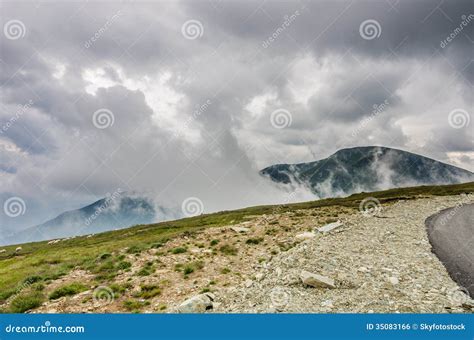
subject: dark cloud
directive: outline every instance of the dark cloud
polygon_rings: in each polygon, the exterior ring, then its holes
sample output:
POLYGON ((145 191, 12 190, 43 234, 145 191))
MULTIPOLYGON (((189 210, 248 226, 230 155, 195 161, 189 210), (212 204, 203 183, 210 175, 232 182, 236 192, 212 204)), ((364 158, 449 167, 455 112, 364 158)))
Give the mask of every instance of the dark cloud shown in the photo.
POLYGON ((2 28, 11 20, 19 20, 24 26, 24 36, 13 40, 2 34, 0 42, 2 104, 0 114, 1 197, 20 196, 29 202, 28 216, 16 220, 0 214, 0 223, 11 228, 26 226, 34 220, 44 220, 65 209, 75 208, 119 187, 128 191, 151 191, 161 204, 176 207, 188 196, 198 196, 208 211, 286 200, 280 191, 259 180, 258 170, 270 164, 308 161, 325 157, 342 147, 379 144, 417 152, 472 169, 473 124, 454 129, 448 118, 450 111, 461 109, 472 115, 472 47, 474 19, 445 46, 441 45, 473 10, 471 1, 442 2, 422 1, 315 1, 269 2, 260 1, 226 2, 184 1, 180 2, 144 2, 2 3, 2 28), (381 35, 371 40, 362 37, 358 29, 365 20, 377 20, 381 35), (290 114, 290 124, 280 130, 271 123, 272 113, 282 109, 290 114), (198 21, 196 40, 183 35, 183 25, 190 20, 198 21), (94 122, 96 112, 102 113, 102 124, 111 125, 101 129, 94 122), (30 106, 19 115, 17 108, 31 102, 30 106))

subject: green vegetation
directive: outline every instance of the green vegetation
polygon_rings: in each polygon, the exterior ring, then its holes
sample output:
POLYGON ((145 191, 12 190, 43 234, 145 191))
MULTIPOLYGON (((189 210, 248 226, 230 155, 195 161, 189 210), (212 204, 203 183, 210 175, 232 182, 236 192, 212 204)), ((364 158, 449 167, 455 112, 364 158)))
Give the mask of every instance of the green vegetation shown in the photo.
POLYGON ((224 254, 227 255, 237 255, 237 248, 234 247, 228 244, 226 244, 222 246, 218 249, 224 254))
POLYGON ((150 302, 148 301, 143 302, 131 299, 127 299, 129 300, 124 301, 123 305, 126 310, 134 312, 139 312, 141 308, 142 308, 145 306, 150 305, 150 302))
POLYGON ((139 276, 146 276, 150 275, 155 271, 155 267, 153 266, 153 262, 149 261, 136 273, 139 276))
POLYGON ((210 242, 210 246, 214 246, 218 244, 219 242, 219 240, 215 239, 210 242))
POLYGON ((113 283, 109 285, 109 288, 113 291, 115 298, 117 298, 124 294, 130 287, 131 289, 131 284, 129 283, 123 284, 113 283))
POLYGON ((100 261, 101 260, 104 260, 111 257, 112 255, 109 253, 103 253, 103 254, 99 256, 100 261))
POLYGON ((54 300, 64 296, 70 296, 75 295, 88 289, 89 288, 80 283, 75 282, 70 284, 62 286, 56 289, 50 294, 49 299, 54 300))
POLYGON ((185 276, 194 272, 194 268, 191 266, 185 266, 183 272, 185 276))
POLYGON ((148 276, 152 274, 152 271, 150 267, 146 266, 142 268, 137 272, 137 276, 148 276))
MULTIPOLYGON (((368 196, 375 197, 382 203, 396 202, 400 199, 408 200, 420 197, 451 195, 474 192, 474 182, 462 184, 443 186, 425 186, 395 189, 371 193, 362 193, 343 198, 334 198, 294 204, 286 204, 278 206, 258 206, 232 211, 227 211, 211 214, 205 214, 194 217, 148 225, 140 225, 130 228, 100 233, 88 238, 84 236, 71 239, 54 245, 48 245, 46 241, 22 244, 22 256, 14 256, 17 245, 2 247, 7 252, 0 254, 0 303, 17 292, 27 278, 36 276, 41 277, 45 284, 66 274, 73 268, 77 267, 90 270, 98 275, 97 280, 108 280, 116 275, 120 262, 125 258, 111 256, 104 259, 98 258, 105 254, 116 254, 123 249, 127 249, 127 253, 136 254, 157 244, 162 244, 171 239, 186 232, 191 233, 204 228, 217 227, 244 222, 251 216, 270 214, 278 207, 278 212, 283 213, 289 211, 312 209, 322 207, 339 206, 357 210, 361 201, 368 196), (108 261, 112 263, 101 267, 108 261)), ((278 228, 276 222, 274 228, 278 228)))
POLYGON ((261 238, 250 238, 246 240, 246 244, 251 245, 257 245, 263 241, 265 239, 261 238))
POLYGON ((179 272, 183 272, 185 278, 187 278, 189 274, 190 274, 204 267, 204 262, 202 261, 196 261, 185 264, 181 263, 175 264, 175 271, 179 272))
POLYGON ((232 271, 228 268, 225 268, 221 269, 221 271, 222 274, 227 274, 231 272, 232 271))
POLYGON ((126 270, 130 268, 132 267, 130 266, 132 266, 130 262, 124 261, 122 261, 117 264, 117 268, 120 270, 126 270))
POLYGON ((40 306, 44 300, 44 295, 39 292, 30 292, 32 293, 22 294, 17 296, 11 301, 10 308, 10 312, 15 313, 23 313, 31 309, 36 308, 40 306))
POLYGON ((187 248, 185 247, 177 247, 172 249, 169 251, 173 254, 179 254, 187 252, 187 248))
POLYGON ((144 299, 150 299, 161 294, 161 290, 159 286, 155 285, 143 285, 139 288, 141 288, 140 292, 136 294, 136 298, 137 297, 144 299))
POLYGON ((136 245, 134 245, 132 246, 127 249, 127 253, 130 254, 138 254, 142 252, 144 248, 142 246, 136 245))

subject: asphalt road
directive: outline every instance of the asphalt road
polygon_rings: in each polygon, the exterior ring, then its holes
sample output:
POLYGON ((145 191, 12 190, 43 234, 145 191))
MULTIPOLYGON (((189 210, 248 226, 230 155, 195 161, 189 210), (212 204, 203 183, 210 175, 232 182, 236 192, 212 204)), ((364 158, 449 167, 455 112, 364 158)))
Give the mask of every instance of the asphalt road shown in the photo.
POLYGON ((471 297, 474 297, 474 204, 469 204, 446 209, 428 218, 425 223, 427 228, 428 236, 433 248, 433 251, 444 264, 453 280, 468 291, 471 297))

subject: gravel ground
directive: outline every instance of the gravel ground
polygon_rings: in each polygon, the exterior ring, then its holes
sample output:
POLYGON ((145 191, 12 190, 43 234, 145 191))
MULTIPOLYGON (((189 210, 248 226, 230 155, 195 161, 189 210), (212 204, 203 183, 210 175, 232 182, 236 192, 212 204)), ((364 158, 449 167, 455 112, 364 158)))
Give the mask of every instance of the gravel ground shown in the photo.
POLYGON ((302 242, 295 247, 272 258, 272 260, 257 267, 252 281, 248 280, 236 287, 221 290, 217 292, 213 310, 220 313, 239 312, 261 313, 274 312, 319 313, 447 313, 473 312, 472 302, 449 276, 444 266, 432 252, 425 228, 425 219, 442 209, 474 201, 473 196, 460 196, 433 197, 407 201, 401 201, 385 206, 374 216, 352 215, 343 219, 343 226, 329 233, 302 242), (334 279, 336 284, 336 289, 304 287, 299 277, 302 269, 334 279))

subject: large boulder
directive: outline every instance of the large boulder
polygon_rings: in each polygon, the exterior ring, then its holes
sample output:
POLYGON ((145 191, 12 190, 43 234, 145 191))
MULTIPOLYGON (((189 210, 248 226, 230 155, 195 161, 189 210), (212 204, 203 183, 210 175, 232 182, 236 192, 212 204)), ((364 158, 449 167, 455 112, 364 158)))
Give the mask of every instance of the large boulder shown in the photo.
POLYGON ((295 237, 296 239, 301 240, 311 239, 315 237, 316 235, 312 232, 302 232, 304 233, 297 234, 295 237))
POLYGON ((246 233, 250 231, 250 229, 245 227, 234 226, 230 228, 232 229, 230 230, 232 230, 237 233, 246 233))
POLYGON ((318 288, 336 288, 334 280, 330 278, 320 275, 309 272, 303 270, 300 275, 300 277, 304 285, 305 285, 318 288))
POLYGON ((203 294, 197 295, 183 302, 177 309, 177 313, 204 313, 205 311, 213 308, 213 302, 215 298, 213 294, 209 293, 205 293, 203 294))
POLYGON ((327 233, 333 230, 342 226, 343 225, 341 221, 337 221, 326 225, 317 229, 319 232, 323 233, 327 233))

